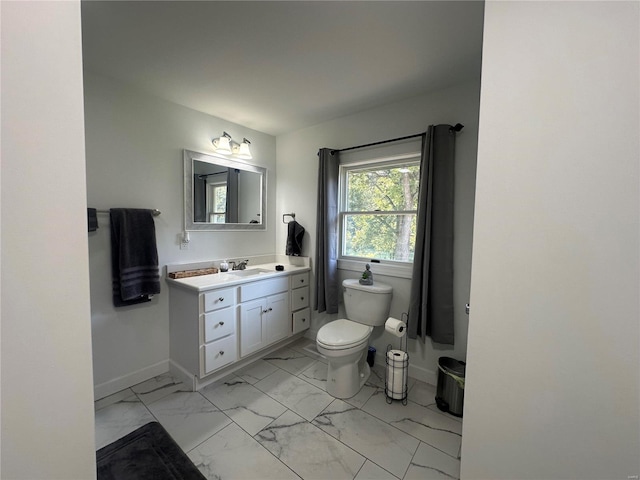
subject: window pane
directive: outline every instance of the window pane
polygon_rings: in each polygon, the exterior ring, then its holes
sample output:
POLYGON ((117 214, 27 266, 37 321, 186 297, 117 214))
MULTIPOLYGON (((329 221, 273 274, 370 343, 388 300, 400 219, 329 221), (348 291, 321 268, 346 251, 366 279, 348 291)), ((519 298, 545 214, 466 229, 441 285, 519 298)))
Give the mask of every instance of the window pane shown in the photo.
POLYGON ((351 170, 347 172, 347 200, 346 211, 395 211, 416 210, 419 181, 419 164, 414 164, 381 167, 374 167, 363 170, 351 170))
POLYGON ((214 211, 219 213, 226 212, 226 203, 227 187, 225 186, 214 187, 214 211))
POLYGON ((387 214, 367 214, 359 215, 345 214, 344 219, 344 250, 343 255, 358 257, 409 262, 413 262, 415 240, 416 214, 391 215, 387 214))

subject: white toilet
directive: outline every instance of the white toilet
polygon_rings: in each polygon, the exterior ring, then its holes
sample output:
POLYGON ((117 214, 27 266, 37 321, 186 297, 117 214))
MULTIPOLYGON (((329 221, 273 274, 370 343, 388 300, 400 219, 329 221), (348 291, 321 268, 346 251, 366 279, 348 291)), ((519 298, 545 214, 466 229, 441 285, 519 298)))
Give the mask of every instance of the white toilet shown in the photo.
POLYGON ((372 285, 361 285, 357 279, 343 280, 344 300, 347 318, 333 321, 320 328, 316 340, 318 352, 328 358, 327 392, 331 395, 338 398, 349 398, 355 395, 367 380, 370 374, 370 368, 366 361, 366 356, 368 345, 368 340, 375 326, 383 326, 388 317, 392 293, 392 286, 377 282, 372 285))

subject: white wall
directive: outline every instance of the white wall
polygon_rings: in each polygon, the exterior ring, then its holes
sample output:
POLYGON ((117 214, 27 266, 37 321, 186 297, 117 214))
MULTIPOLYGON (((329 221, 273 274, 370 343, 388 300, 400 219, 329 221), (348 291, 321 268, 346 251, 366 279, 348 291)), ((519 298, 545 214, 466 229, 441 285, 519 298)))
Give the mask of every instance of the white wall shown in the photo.
MULTIPOLYGON (((275 195, 275 138, 271 136, 168 102, 120 83, 85 71, 85 101, 87 176, 86 180, 88 205, 100 209, 117 207, 156 208, 163 212, 155 220, 160 265, 274 253, 275 195), (255 232, 191 232, 189 250, 180 250, 180 235, 183 229, 183 171, 182 148, 212 154, 212 139, 225 130, 235 139, 246 137, 250 140, 254 164, 268 168, 268 193, 267 230, 255 232)), ((150 302, 116 309, 112 305, 111 291, 109 214, 98 215, 100 228, 89 236, 91 303, 94 373, 97 396, 103 396, 167 370, 169 353, 168 298, 166 284, 162 283, 163 291, 150 302)))
POLYGON ((2 182, 1 186, 2 324, 1 362, 2 368, 1 477, 9 479, 95 479, 95 464, 86 217, 80 22, 80 3, 64 2, 1 2, 2 62, 2 182))
MULTIPOLYGON (((467 319, 464 309, 469 297, 473 212, 479 101, 479 82, 471 82, 331 121, 312 127, 277 137, 278 180, 277 197, 277 214, 295 212, 297 221, 306 228, 302 253, 313 258, 315 254, 317 177, 318 161, 317 152, 320 147, 343 148, 423 132, 431 124, 447 123, 452 124, 461 123, 466 126, 456 140, 455 229, 454 262, 455 275, 454 286, 456 345, 451 349, 433 344, 428 340, 426 345, 411 339, 409 344, 411 375, 434 382, 438 356, 446 355, 461 359, 466 358, 467 319)), ((394 287, 391 315, 399 317, 408 310, 410 280, 376 275, 375 278, 394 287)), ((371 341, 379 352, 384 352, 388 343, 397 339, 385 333, 375 332, 371 341)), ((287 227, 279 222, 276 231, 276 247, 278 253, 284 253, 287 227)), ((314 313, 312 334, 323 322, 339 317, 314 313)), ((356 272, 343 272, 344 278, 356 278, 356 272)))
POLYGON ((471 304, 461 472, 463 479, 628 479, 640 475, 639 408, 639 179, 639 2, 488 2, 485 7, 485 20, 471 304))

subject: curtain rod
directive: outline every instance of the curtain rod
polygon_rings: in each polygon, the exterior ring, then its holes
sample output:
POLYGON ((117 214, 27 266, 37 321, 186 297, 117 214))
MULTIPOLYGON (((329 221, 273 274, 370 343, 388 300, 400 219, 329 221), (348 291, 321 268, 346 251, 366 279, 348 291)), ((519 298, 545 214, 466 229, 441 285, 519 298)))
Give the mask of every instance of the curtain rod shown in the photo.
POLYGON ((205 174, 199 174, 198 177, 199 178, 201 179, 205 177, 219 175, 226 175, 229 173, 225 171, 226 172, 220 172, 205 174))
POLYGON ((404 140, 417 137, 424 135, 424 131, 422 133, 410 135, 382 141, 361 145, 335 150, 331 150, 331 154, 338 152, 342 152, 362 148, 384 144, 392 142, 404 140))
MULTIPOLYGON (((335 150, 331 150, 331 154, 334 154, 336 152, 342 152, 362 148, 384 144, 408 139, 423 136, 426 132, 420 133, 391 139, 377 142, 340 149, 335 150)), ((457 132, 461 131, 465 126, 459 123, 458 123, 454 126, 450 126, 450 130, 457 132)))

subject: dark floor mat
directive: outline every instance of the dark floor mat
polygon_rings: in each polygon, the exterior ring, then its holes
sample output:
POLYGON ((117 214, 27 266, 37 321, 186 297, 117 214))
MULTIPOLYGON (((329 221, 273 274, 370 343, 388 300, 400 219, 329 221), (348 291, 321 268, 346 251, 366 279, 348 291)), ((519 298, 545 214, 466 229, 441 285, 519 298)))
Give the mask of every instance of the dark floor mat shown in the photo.
POLYGON ((141 427, 113 443, 102 448, 96 452, 97 462, 97 480, 201 480, 206 479, 165 430, 158 422, 151 422, 141 427))

